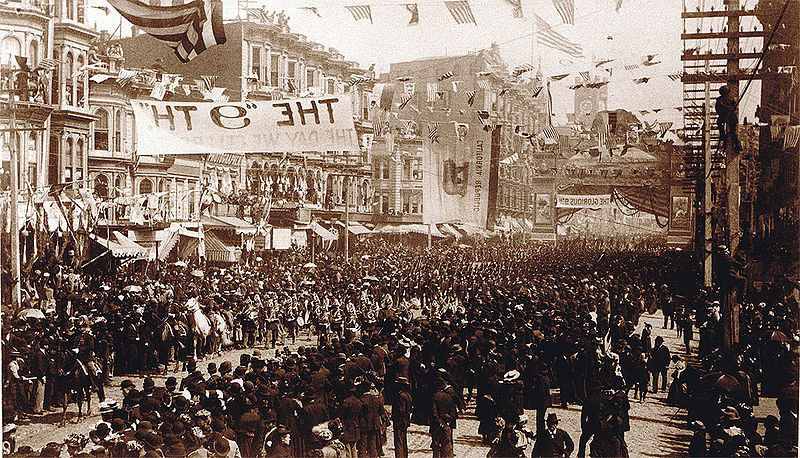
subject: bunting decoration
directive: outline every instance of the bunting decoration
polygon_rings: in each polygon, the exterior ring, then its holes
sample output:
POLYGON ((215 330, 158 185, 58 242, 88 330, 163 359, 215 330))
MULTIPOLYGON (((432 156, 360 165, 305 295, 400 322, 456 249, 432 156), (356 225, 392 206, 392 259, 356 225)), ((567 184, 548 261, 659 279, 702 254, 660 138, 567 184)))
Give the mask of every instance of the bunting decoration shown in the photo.
POLYGON ((680 80, 682 75, 679 73, 675 74, 672 74, 668 75, 669 78, 674 81, 678 81, 680 80))
POLYGON ((291 93, 295 93, 297 89, 296 88, 292 79, 287 79, 287 85, 288 89, 291 93))
POLYGON ((135 0, 109 0, 110 4, 130 23, 173 48, 176 55, 181 62, 188 62, 211 46, 226 43, 226 38, 223 23, 222 1, 196 0, 184 3, 183 0, 170 1, 166 0, 146 3, 135 0))
POLYGON ((534 69, 533 65, 529 64, 523 64, 515 67, 513 71, 512 76, 516 78, 525 73, 533 70, 534 69))
POLYGON ((358 5, 354 6, 345 6, 345 8, 349 10, 355 21, 364 20, 368 20, 371 24, 373 23, 371 11, 371 7, 368 5, 358 5))
POLYGON ((452 71, 448 71, 437 78, 437 81, 443 81, 450 78, 454 76, 454 72, 452 71))
POLYGON ((570 75, 569 74, 569 73, 565 74, 554 75, 550 77, 550 80, 555 81, 560 81, 560 80, 565 78, 570 75))
POLYGON ((468 0, 458 0, 456 1, 445 1, 444 3, 457 24, 466 24, 471 23, 477 25, 470 6, 468 0))
POLYGON ((468 104, 471 106, 473 105, 476 92, 475 90, 471 90, 466 93, 467 95, 468 104))
POLYGON ((401 97, 401 99, 397 109, 402 110, 409 103, 413 96, 406 94, 401 97))
POLYGON ((318 12, 318 8, 316 7, 300 7, 300 9, 307 10, 311 12, 317 16, 319 18, 321 18, 322 17, 320 13, 318 12))
POLYGON ((436 100, 436 98, 438 90, 438 83, 434 82, 430 83, 431 82, 427 83, 427 102, 430 103, 434 103, 436 100))
POLYGON ((583 51, 581 46, 570 41, 560 34, 553 30, 551 26, 537 15, 535 17, 536 22, 537 42, 542 45, 558 51, 563 52, 577 58, 583 57, 583 51))
POLYGON ((477 84, 480 89, 486 90, 490 89, 490 84, 488 80, 479 80, 478 79, 477 84))
POLYGON ((411 16, 408 24, 406 25, 411 26, 418 25, 419 21, 419 15, 418 6, 416 3, 404 4, 407 11, 411 13, 411 16))
POLYGON ((117 82, 121 87, 125 87, 126 85, 131 83, 135 78, 137 74, 137 71, 121 68, 117 76, 117 82))
POLYGON ((348 85, 355 86, 361 84, 376 82, 374 78, 368 77, 361 75, 353 75, 348 81, 348 85))
POLYGON ((639 68, 639 65, 637 64, 629 64, 624 66, 625 70, 631 71, 639 68))
POLYGON ((432 143, 434 143, 438 142, 439 133, 438 132, 439 128, 441 124, 440 122, 433 122, 428 125, 428 137, 432 143))
POLYGON ((216 87, 216 83, 218 79, 218 75, 211 75, 209 76, 201 76, 202 85, 198 85, 201 89, 210 90, 215 87, 216 87))
POLYGON ((554 6, 561 17, 564 24, 569 24, 574 25, 574 0, 552 0, 554 6))
POLYGON ((505 0, 506 3, 513 7, 513 17, 516 18, 523 18, 523 12, 521 2, 521 0, 505 0))
POLYGON ((543 129, 543 131, 545 138, 554 139, 552 140, 557 140, 558 136, 557 132, 556 132, 554 127, 551 125, 543 129))
POLYGON ((643 77, 641 78, 637 78, 632 80, 637 84, 641 84, 646 83, 648 82, 650 78, 648 77, 643 77))
POLYGON ((544 87, 540 86, 533 89, 532 97, 535 98, 540 94, 543 88, 544 87))
POLYGON ((246 11, 248 20, 252 19, 258 22, 267 24, 271 23, 266 11, 259 8, 247 8, 246 11))
POLYGON ((800 124, 795 126, 787 126, 784 133, 784 140, 783 149, 788 149, 796 147, 800 138, 800 124))
POLYGON ((163 100, 166 93, 166 84, 160 82, 155 83, 153 86, 149 97, 159 100, 163 100))

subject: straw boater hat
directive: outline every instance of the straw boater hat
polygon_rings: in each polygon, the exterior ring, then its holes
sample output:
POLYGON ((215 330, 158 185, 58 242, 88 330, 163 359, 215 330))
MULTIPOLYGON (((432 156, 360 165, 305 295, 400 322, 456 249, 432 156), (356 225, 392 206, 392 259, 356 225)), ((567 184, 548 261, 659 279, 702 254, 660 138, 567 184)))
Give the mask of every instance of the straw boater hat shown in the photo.
POLYGON ((514 381, 518 379, 521 375, 519 371, 515 370, 513 370, 506 372, 503 376, 502 383, 509 383, 514 381))

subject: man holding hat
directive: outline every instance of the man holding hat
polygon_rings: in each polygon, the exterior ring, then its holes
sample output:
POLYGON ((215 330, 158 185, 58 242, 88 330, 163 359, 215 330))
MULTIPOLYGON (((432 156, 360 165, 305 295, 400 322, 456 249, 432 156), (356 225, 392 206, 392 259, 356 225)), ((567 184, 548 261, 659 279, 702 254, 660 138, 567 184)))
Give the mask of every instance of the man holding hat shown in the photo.
POLYGON ((546 430, 538 432, 532 454, 532 458, 543 457, 569 457, 574 449, 574 445, 573 441, 567 432, 558 428, 559 419, 555 413, 548 413, 546 421, 546 430))

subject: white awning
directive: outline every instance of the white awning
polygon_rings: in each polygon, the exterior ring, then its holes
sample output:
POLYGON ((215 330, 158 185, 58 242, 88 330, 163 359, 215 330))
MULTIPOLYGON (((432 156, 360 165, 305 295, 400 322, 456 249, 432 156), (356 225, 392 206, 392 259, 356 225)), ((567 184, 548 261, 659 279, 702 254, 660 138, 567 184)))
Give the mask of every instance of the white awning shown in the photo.
POLYGON ((337 236, 316 222, 311 222, 310 227, 313 232, 324 240, 329 241, 337 240, 337 236))

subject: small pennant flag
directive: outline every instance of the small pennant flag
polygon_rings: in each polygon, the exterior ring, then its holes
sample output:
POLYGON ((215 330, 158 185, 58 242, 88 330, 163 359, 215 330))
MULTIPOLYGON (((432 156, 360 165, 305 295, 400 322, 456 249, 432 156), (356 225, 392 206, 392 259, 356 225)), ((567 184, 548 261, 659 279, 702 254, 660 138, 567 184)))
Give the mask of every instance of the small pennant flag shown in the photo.
POLYGON ((533 88, 533 90, 532 97, 536 98, 541 92, 543 88, 544 87, 535 87, 537 88, 533 88))
POLYGON ((452 71, 448 71, 437 78, 437 81, 442 81, 450 78, 454 76, 454 72, 452 71))
POLYGON ((408 26, 418 25, 419 21, 419 15, 418 6, 416 3, 404 4, 404 7, 412 14, 409 21, 408 26))
POLYGON ((650 66, 655 65, 660 63, 660 61, 656 61, 654 60, 657 55, 655 54, 653 55, 646 55, 644 60, 642 64, 646 66, 650 66))
POLYGON ((213 75, 209 76, 201 76, 202 84, 201 88, 206 90, 210 90, 216 87, 216 83, 218 79, 218 75, 213 75))
POLYGON ((429 103, 433 103, 437 100, 436 99, 438 88, 438 83, 434 82, 432 83, 427 83, 427 102, 429 103))
POLYGON ((582 71, 578 73, 580 74, 580 75, 586 83, 589 83, 590 81, 589 71, 582 71))
POLYGON ((641 78, 637 78, 632 80, 637 84, 641 84, 646 83, 649 81, 649 77, 643 77, 641 78))
POLYGON ((490 88, 490 84, 488 80, 479 80, 478 79, 477 84, 480 89, 487 90, 490 88))
POLYGON ((438 142, 439 133, 438 132, 439 128, 441 124, 440 122, 433 122, 428 125, 428 136, 431 142, 433 143, 438 142))
POLYGON ((545 137, 550 139, 557 140, 558 136, 558 135, 553 126, 549 126, 542 130, 544 131, 543 132, 545 137))
POLYGON ((396 78, 397 81, 403 82, 411 80, 414 77, 408 76, 401 76, 396 78))
POLYGON ((671 80, 676 81, 680 80, 681 78, 681 74, 679 73, 675 74, 672 74, 668 75, 671 80))
POLYGON ((320 18, 322 17, 318 11, 318 8, 316 7, 302 7, 299 9, 307 10, 311 12, 320 18))
POLYGON ((609 67, 605 69, 607 72, 609 76, 609 77, 613 76, 613 68, 611 67, 609 67))
POLYGON ((617 13, 621 9, 623 1, 624 0, 617 0, 616 3, 615 10, 617 13))
POLYGON ((288 89, 291 93, 295 93, 296 91, 296 87, 292 79, 287 79, 287 85, 288 89))
POLYGON ((604 59, 595 64, 596 69, 597 68, 608 63, 613 62, 614 59, 604 59))
POLYGON ((453 92, 458 92, 458 86, 461 82, 460 80, 458 81, 452 81, 452 88, 453 92))
POLYGON ((487 76, 492 74, 492 72, 490 71, 483 71, 475 73, 477 74, 475 75, 479 76, 487 76))
POLYGON ((659 135, 662 137, 667 133, 672 126, 674 124, 671 122, 659 122, 659 135))
POLYGON ((369 20, 370 23, 372 23, 371 7, 368 5, 357 5, 355 6, 345 6, 345 8, 349 10, 356 21, 363 20, 369 20))
POLYGON ((528 72, 534 69, 533 65, 529 64, 521 64, 523 65, 516 66, 514 69, 512 74, 514 78, 518 77, 524 73, 528 72))
POLYGON ((166 84, 161 82, 156 82, 153 87, 149 96, 158 100, 162 100, 166 92, 166 84))
POLYGON ((683 111, 683 107, 682 106, 678 106, 674 108, 676 109, 674 110, 678 110, 677 111, 681 112, 683 111))
POLYGON ((553 0, 553 3, 557 11, 561 17, 564 24, 570 24, 574 25, 574 0, 553 0))
POLYGON ((123 87, 130 83, 136 78, 137 72, 133 70, 125 69, 124 68, 119 71, 117 78, 117 83, 123 87))
POLYGON ((523 18, 523 12, 521 2, 521 0, 505 0, 509 5, 513 7, 513 17, 516 18, 523 18))
POLYGON ((637 64, 627 64, 629 65, 625 65, 624 68, 629 71, 631 71, 639 68, 639 65, 637 64))
POLYGON ((471 90, 466 93, 467 95, 468 104, 471 106, 473 105, 476 92, 475 90, 471 90))
POLYGON ((657 113, 661 111, 663 109, 659 108, 654 108, 653 111, 655 113, 657 113))
POLYGON ((55 59, 51 58, 45 58, 40 61, 34 70, 40 70, 51 71, 58 67, 59 61, 55 59))
POLYGON ((640 110, 640 113, 643 115, 649 114, 649 110, 640 110))
POLYGON ((402 96, 399 104, 398 109, 401 110, 411 101, 412 97, 411 95, 406 94, 402 96))
POLYGON ((570 74, 566 73, 568 74, 564 74, 554 75, 549 78, 553 81, 558 81, 567 77, 570 74))
POLYGON ((787 126, 785 130, 784 137, 784 141, 783 148, 788 149, 796 147, 800 138, 800 126, 787 126))
POLYGON ((445 1, 444 3, 457 24, 466 24, 471 23, 477 25, 470 6, 468 0, 459 0, 457 1, 445 1))

